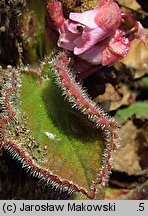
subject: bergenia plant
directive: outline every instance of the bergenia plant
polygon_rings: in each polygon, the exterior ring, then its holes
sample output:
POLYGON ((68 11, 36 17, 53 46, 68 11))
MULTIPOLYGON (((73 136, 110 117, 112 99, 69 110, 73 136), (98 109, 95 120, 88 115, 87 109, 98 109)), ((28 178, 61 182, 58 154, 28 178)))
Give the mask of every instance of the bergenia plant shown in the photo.
POLYGON ((127 55, 132 40, 137 38, 144 42, 145 40, 145 35, 142 27, 140 23, 134 20, 130 14, 121 12, 119 6, 112 0, 100 0, 98 8, 81 13, 69 13, 69 19, 65 19, 62 10, 62 6, 60 2, 50 3, 48 5, 48 10, 50 14, 51 18, 55 24, 59 32, 58 46, 63 48, 72 52, 79 57, 89 62, 94 65, 102 64, 103 66, 110 65, 123 58, 127 55), (126 30, 120 25, 124 22, 126 22, 126 30))
MULTIPOLYGON (((65 191, 71 194, 76 192, 85 198, 92 199, 100 199, 101 189, 108 179, 111 169, 113 153, 117 149, 119 141, 119 124, 91 99, 76 78, 77 72, 81 71, 81 64, 86 69, 91 66, 99 65, 104 66, 109 66, 127 55, 132 40, 137 38, 144 42, 145 38, 143 28, 139 22, 135 21, 131 15, 126 13, 122 13, 118 5, 112 0, 100 0, 98 8, 80 13, 70 13, 68 19, 65 18, 62 9, 62 5, 60 2, 48 3, 47 8, 51 19, 59 33, 59 38, 57 42, 58 49, 64 49, 51 60, 47 59, 42 65, 41 70, 44 73, 35 73, 27 68, 16 69, 9 67, 1 72, 2 82, 1 100, 2 110, 0 122, 1 136, 1 141, 0 146, 10 153, 11 155, 22 163, 24 169, 45 182, 49 186, 63 192, 65 191), (64 100, 63 95, 68 99, 64 100), (78 70, 76 73, 74 69, 78 70)), ((88 76, 90 72, 84 74, 88 76)))

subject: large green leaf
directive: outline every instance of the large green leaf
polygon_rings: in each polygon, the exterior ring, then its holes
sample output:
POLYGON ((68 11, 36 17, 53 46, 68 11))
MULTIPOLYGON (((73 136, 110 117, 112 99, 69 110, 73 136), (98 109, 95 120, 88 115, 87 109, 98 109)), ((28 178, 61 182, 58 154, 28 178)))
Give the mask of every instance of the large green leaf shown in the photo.
MULTIPOLYGON (((1 132, 4 134, 5 142, 4 147, 16 158, 21 162, 26 170, 31 171, 33 175, 43 179, 48 183, 55 187, 67 190, 71 188, 69 184, 74 185, 79 189, 82 189, 81 194, 85 194, 82 190, 87 191, 90 196, 93 192, 93 182, 96 181, 98 172, 102 165, 102 157, 104 150, 104 142, 101 130, 94 128, 93 124, 83 115, 78 111, 71 108, 69 102, 62 96, 62 92, 56 85, 49 68, 48 69, 48 76, 46 75, 39 79, 37 76, 30 73, 22 73, 21 76, 13 70, 15 72, 5 75, 4 79, 3 102, 6 103, 6 107, 10 107, 5 110, 4 116, 8 115, 10 120, 7 124, 6 129, 1 132), (18 79, 17 87, 21 81, 21 87, 19 88, 19 92, 16 92, 16 86, 15 84, 18 79), (11 118, 11 108, 15 113, 15 118, 11 118), (6 87, 10 85, 10 90, 6 87), (8 91, 8 95, 4 93, 8 91), (67 180, 68 184, 64 184, 67 180)), ((73 190, 78 192, 78 190, 72 187, 73 190)))

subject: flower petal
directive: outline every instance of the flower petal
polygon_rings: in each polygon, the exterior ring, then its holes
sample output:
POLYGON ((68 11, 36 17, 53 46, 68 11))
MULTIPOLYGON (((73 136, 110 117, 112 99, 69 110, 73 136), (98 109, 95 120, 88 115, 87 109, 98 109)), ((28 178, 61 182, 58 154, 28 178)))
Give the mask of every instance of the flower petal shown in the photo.
POLYGON ((102 65, 110 65, 123 58, 126 56, 127 56, 130 46, 131 43, 129 39, 124 37, 124 31, 120 30, 116 30, 116 31, 109 43, 107 47, 103 52, 102 61, 102 65))
POLYGON ((85 28, 85 26, 79 23, 78 23, 71 21, 69 23, 68 30, 73 33, 78 34, 82 33, 84 28, 85 28))
POLYGON ((92 30, 87 27, 85 27, 82 36, 77 37, 74 41, 75 46, 74 50, 74 54, 77 55, 79 55, 83 53, 89 49, 95 44, 99 41, 103 39, 106 35, 106 32, 102 29, 98 27, 98 28, 92 30))
POLYGON ((144 43, 145 43, 146 37, 144 31, 144 29, 140 22, 137 22, 138 30, 138 35, 134 37, 140 40, 144 43))
POLYGON ((105 2, 101 4, 101 5, 97 11, 96 15, 95 15, 94 19, 97 25, 101 27, 102 28, 106 29, 108 31, 112 31, 116 30, 119 26, 121 22, 121 12, 119 6, 113 0, 109 0, 105 2))
POLYGON ((102 42, 104 43, 99 43, 95 45, 87 51, 80 55, 79 56, 80 58, 85 60, 90 63, 94 65, 102 64, 102 57, 104 49, 107 47, 108 43, 102 42))
POLYGON ((73 42, 78 36, 79 34, 74 33, 70 31, 69 32, 70 20, 66 20, 64 23, 59 29, 60 36, 59 37, 58 43, 57 43, 59 47, 72 51, 74 50, 75 44, 73 42))
POLYGON ((94 22, 94 18, 96 14, 97 14, 99 9, 97 8, 98 9, 86 11, 82 13, 75 13, 71 12, 69 16, 69 19, 76 22, 80 23, 86 26, 89 26, 89 28, 96 28, 99 26, 94 22))

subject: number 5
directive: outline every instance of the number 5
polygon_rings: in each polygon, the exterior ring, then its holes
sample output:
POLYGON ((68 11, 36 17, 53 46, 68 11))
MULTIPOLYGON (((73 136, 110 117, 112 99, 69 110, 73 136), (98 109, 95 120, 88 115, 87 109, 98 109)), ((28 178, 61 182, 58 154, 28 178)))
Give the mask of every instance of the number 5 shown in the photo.
POLYGON ((144 211, 144 203, 140 203, 139 206, 139 211, 144 211))

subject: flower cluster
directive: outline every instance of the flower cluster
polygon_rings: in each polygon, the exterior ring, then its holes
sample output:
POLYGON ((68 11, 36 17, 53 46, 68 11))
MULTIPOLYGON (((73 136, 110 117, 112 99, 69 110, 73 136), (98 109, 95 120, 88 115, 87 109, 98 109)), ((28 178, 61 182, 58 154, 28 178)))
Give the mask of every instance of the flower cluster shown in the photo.
POLYGON ((49 3, 47 7, 51 18, 57 27, 60 35, 58 42, 58 46, 73 52, 75 56, 76 55, 90 63, 94 65, 102 64, 103 65, 110 65, 114 63, 118 60, 126 56, 130 47, 131 41, 136 38, 137 38, 144 42, 145 38, 143 28, 140 23, 134 20, 130 14, 124 13, 121 12, 119 6, 112 0, 100 0, 98 8, 80 13, 73 13, 73 12, 69 14, 69 19, 65 19, 62 11, 62 7, 61 2, 49 3), (120 27, 123 20, 126 22, 126 28, 129 27, 128 30, 120 27))

